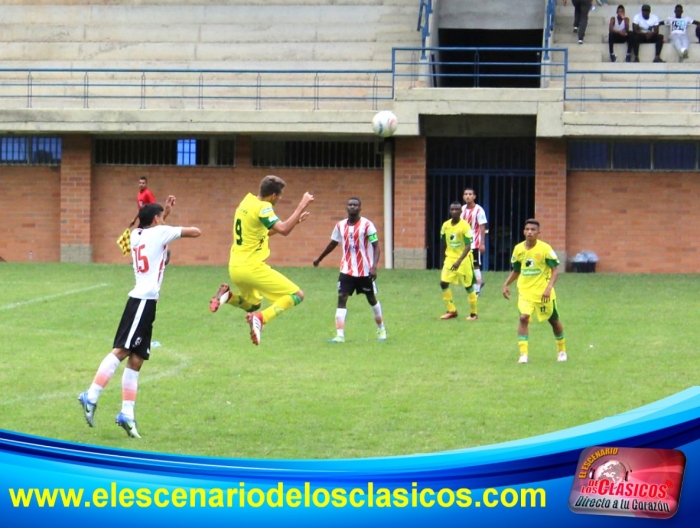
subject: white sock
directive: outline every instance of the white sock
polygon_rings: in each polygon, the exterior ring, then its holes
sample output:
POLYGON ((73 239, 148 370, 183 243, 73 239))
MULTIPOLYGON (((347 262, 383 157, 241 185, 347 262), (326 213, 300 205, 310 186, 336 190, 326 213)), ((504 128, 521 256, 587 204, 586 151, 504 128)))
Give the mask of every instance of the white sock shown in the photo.
POLYGON ((382 330, 385 328, 383 320, 383 317, 382 310, 380 302, 377 302, 377 304, 371 307, 374 314, 374 318, 377 325, 380 330, 382 330))
POLYGON ((479 269, 475 269, 474 272, 475 277, 477 281, 475 285, 474 286, 475 291, 477 294, 480 293, 482 278, 481 270, 479 269))
POLYGON ((337 308, 335 318, 337 336, 344 337, 344 330, 345 322, 348 310, 345 308, 337 308))
POLYGON ((97 372, 87 394, 88 401, 94 404, 98 401, 102 391, 111 379, 116 371, 121 361, 115 355, 110 352, 102 361, 98 368, 97 372))
POLYGON ((130 419, 134 420, 134 409, 138 387, 138 382, 139 372, 127 367, 124 371, 122 378, 122 408, 121 413, 130 419))

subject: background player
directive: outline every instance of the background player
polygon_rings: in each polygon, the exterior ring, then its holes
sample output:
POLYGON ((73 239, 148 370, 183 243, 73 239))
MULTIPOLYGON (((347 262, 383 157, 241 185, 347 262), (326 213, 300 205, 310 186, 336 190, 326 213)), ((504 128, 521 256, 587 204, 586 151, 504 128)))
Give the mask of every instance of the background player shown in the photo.
POLYGON ((445 247, 445 257, 441 275, 440 286, 442 290, 442 295, 448 311, 440 318, 444 320, 459 317, 453 299, 450 284, 462 284, 466 289, 470 307, 470 314, 466 319, 470 321, 478 320, 477 303, 477 297, 474 287, 475 278, 474 277, 473 260, 471 252, 472 234, 471 228, 467 222, 460 217, 461 211, 461 205, 458 201, 450 205, 451 218, 443 223, 441 230, 441 240, 445 247))
POLYGON ((249 192, 236 209, 233 225, 233 242, 230 253, 229 272, 232 281, 239 293, 232 292, 228 284, 222 284, 210 303, 210 310, 215 313, 222 302, 241 308, 247 312, 246 319, 250 327, 251 339, 256 346, 260 344, 262 326, 289 309, 303 301, 304 293, 299 287, 282 274, 270 267, 265 261, 270 254, 269 243, 269 236, 276 233, 286 236, 290 234, 296 225, 306 220, 309 214, 306 209, 313 200, 313 194, 305 193, 294 212, 287 220, 281 221, 276 215, 273 208, 278 202, 286 184, 281 178, 270 174, 261 181, 257 197, 249 192), (260 313, 256 311, 260 309, 263 297, 267 298, 272 304, 260 313))
POLYGON ((519 363, 528 363, 528 327, 532 313, 536 313, 539 322, 547 320, 552 327, 557 346, 557 361, 562 362, 567 361, 566 346, 563 326, 558 315, 554 285, 558 277, 559 259, 549 244, 537 239, 540 233, 540 223, 534 219, 527 219, 524 229, 525 241, 515 245, 511 259, 512 269, 503 286, 502 292, 505 299, 510 299, 509 285, 517 279, 518 296, 518 307, 520 314, 518 330, 519 363))
POLYGON ((338 301, 335 319, 336 327, 336 337, 330 340, 331 343, 342 343, 346 340, 344 331, 347 312, 347 301, 349 296, 356 292, 365 295, 372 309, 377 327, 377 341, 385 341, 387 337, 382 312, 381 305, 376 298, 377 289, 375 280, 377 275, 377 266, 380 256, 380 252, 376 226, 369 220, 361 215, 361 202, 359 198, 353 197, 348 200, 347 205, 348 218, 337 223, 332 233, 330 242, 317 259, 313 261, 313 266, 317 268, 321 261, 341 243, 343 250, 338 281, 338 301))
POLYGON ((468 187, 464 190, 463 197, 465 204, 462 208, 461 218, 465 220, 472 228, 473 240, 471 247, 473 255, 474 274, 476 279, 475 291, 478 296, 483 285, 481 270, 482 255, 485 251, 485 238, 487 226, 487 219, 484 208, 476 203, 476 194, 473 188, 468 187))
POLYGON ((201 233, 197 227, 174 227, 165 225, 164 221, 175 202, 175 196, 169 196, 166 201, 165 208, 157 204, 146 204, 138 213, 139 226, 131 233, 131 240, 135 285, 131 291, 114 339, 113 349, 102 361, 88 390, 80 394, 78 399, 83 409, 85 418, 90 427, 94 427, 94 415, 101 392, 113 376, 122 360, 128 358, 122 378, 122 408, 115 421, 131 437, 140 438, 136 425, 134 410, 138 386, 139 373, 144 361, 149 359, 153 324, 155 320, 158 297, 164 275, 167 244, 181 237, 198 237, 201 233))

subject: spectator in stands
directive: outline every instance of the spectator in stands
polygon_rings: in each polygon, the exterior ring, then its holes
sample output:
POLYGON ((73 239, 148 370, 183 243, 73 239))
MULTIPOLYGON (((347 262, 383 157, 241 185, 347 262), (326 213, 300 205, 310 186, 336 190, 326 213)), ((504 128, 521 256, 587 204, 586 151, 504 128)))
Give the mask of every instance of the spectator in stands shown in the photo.
MULTIPOLYGON (((588 17, 592 4, 592 0, 571 0, 574 7, 574 33, 578 33, 578 43, 583 44, 588 21, 588 17)), ((567 5, 567 0, 563 0, 563 5, 567 5)))
POLYGON ((617 15, 610 18, 609 27, 609 38, 608 38, 610 58, 610 62, 616 62, 617 58, 614 52, 614 44, 627 43, 626 62, 631 62, 632 41, 630 31, 630 22, 625 13, 625 8, 622 4, 617 7, 617 15))
POLYGON ((684 59, 688 58, 688 54, 690 45, 690 40, 687 34, 687 27, 695 23, 697 32, 698 22, 687 16, 683 16, 683 8, 680 4, 675 6, 674 16, 666 18, 665 25, 669 26, 670 39, 670 43, 676 50, 679 56, 679 61, 683 62, 684 59))
POLYGON ((663 36, 659 34, 659 30, 660 22, 657 16, 651 13, 651 8, 648 4, 644 4, 641 9, 641 13, 634 16, 633 23, 633 33, 632 38, 634 54, 635 55, 634 62, 639 62, 639 45, 646 43, 655 43, 655 57, 653 63, 664 63, 660 56, 663 45, 663 36))

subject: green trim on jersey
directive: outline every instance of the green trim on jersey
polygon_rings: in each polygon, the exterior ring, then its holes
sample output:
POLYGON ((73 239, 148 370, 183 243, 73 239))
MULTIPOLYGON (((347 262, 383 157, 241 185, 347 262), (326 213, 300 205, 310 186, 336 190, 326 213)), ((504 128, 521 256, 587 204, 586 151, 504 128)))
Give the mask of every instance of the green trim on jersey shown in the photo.
POLYGON ((372 234, 367 237, 369 242, 372 243, 376 242, 378 241, 378 237, 377 233, 373 233, 375 234, 372 234))

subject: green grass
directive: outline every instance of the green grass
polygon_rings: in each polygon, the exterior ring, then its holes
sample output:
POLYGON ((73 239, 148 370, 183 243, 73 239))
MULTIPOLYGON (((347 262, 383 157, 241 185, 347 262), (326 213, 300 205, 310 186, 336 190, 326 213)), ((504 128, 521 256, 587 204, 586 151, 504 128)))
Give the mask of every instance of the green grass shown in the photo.
POLYGON ((548 323, 531 325, 529 365, 517 365, 516 327, 518 318, 515 299, 506 302, 499 292, 505 273, 486 273, 478 323, 467 323, 467 297, 455 289, 460 319, 439 321, 444 310, 437 271, 380 270, 378 283, 389 336, 387 343, 377 343, 371 312, 364 298, 350 298, 345 345, 327 344, 334 331, 337 269, 289 268, 282 270, 305 290, 306 301, 264 328, 261 347, 251 345, 243 312, 226 306, 212 315, 207 304, 220 282, 228 280, 226 268, 171 266, 166 273, 153 337, 162 343, 142 369, 136 412, 142 441, 130 440, 113 422, 121 401, 121 368, 101 397, 93 430, 85 426, 76 397, 90 383, 100 361, 109 350, 133 277, 129 265, 0 264, 0 339, 3 365, 0 371, 0 428, 76 442, 150 451, 227 457, 317 459, 386 456, 440 451, 501 442, 563 429, 636 408, 694 385, 700 377, 700 363, 694 359, 700 337, 695 329, 700 283, 694 275, 636 275, 564 274, 557 285, 559 305, 568 343, 569 363, 557 364, 555 346, 548 323))

